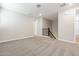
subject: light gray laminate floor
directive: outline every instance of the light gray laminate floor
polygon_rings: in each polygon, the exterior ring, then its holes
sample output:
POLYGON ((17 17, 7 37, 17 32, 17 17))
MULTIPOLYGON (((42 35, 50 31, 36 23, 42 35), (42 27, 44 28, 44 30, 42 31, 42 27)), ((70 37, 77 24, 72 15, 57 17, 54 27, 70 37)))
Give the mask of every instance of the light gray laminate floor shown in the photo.
POLYGON ((55 40, 45 37, 36 36, 34 37, 29 38, 25 39, 27 38, 18 40, 2 43, 0 43, 0 56, 71 56, 69 55, 74 56, 76 56, 74 55, 79 56, 79 46, 75 44, 63 42, 58 40, 55 40))

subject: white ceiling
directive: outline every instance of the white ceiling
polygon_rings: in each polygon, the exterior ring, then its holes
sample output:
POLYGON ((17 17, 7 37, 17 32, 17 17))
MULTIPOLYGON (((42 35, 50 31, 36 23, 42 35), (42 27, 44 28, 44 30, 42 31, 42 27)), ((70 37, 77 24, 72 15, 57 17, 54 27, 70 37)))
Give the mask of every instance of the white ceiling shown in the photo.
POLYGON ((10 3, 6 4, 5 2, 3 5, 2 3, 2 7, 10 10, 18 12, 23 13, 28 16, 37 17, 40 15, 41 12, 42 16, 43 17, 44 17, 48 19, 53 20, 57 19, 57 15, 58 9, 60 6, 60 4, 58 3, 41 3, 40 2, 41 7, 39 8, 37 8, 36 5, 40 3, 13 3, 12 4, 10 3))

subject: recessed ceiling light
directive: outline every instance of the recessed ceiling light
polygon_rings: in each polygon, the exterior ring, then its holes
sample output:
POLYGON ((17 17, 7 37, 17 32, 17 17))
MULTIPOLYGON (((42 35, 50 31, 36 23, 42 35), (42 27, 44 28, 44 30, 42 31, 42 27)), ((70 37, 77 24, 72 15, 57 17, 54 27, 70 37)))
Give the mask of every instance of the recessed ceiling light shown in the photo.
POLYGON ((66 3, 62 3, 61 5, 60 3, 60 7, 66 6, 66 3))
POLYGON ((59 5, 61 6, 59 7, 70 6, 74 5, 74 3, 63 3, 59 5))
POLYGON ((39 8, 42 6, 39 4, 37 4, 36 7, 39 8))

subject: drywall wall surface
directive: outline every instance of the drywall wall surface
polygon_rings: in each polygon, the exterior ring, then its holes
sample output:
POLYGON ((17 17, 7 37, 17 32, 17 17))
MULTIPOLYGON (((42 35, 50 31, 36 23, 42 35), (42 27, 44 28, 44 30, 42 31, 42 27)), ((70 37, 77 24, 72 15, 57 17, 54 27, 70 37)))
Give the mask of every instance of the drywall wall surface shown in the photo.
POLYGON ((59 11, 58 15, 59 13, 58 18, 58 39, 64 41, 70 42, 74 42, 74 17, 75 13, 74 8, 70 8, 65 10, 66 9, 61 8, 63 9, 59 10, 59 11))
POLYGON ((56 38, 57 40, 58 38, 58 20, 54 20, 53 22, 52 20, 52 32, 56 38))
POLYGON ((11 11, 10 11, 6 9, 2 9, 1 14, 1 16, 0 21, 1 19, 0 28, 0 37, 1 35, 0 40, 1 41, 12 39, 21 38, 30 36, 34 35, 34 23, 33 18, 28 17, 22 14, 11 11))

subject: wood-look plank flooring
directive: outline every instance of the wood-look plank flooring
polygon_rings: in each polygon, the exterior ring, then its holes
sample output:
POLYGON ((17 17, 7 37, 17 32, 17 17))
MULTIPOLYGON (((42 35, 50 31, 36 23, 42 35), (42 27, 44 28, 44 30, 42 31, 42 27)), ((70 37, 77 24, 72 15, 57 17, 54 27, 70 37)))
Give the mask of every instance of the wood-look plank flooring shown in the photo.
POLYGON ((36 36, 34 37, 29 38, 25 39, 27 38, 24 39, 12 41, 3 43, 0 43, 0 56, 76 56, 74 55, 79 56, 79 46, 75 44, 63 42, 58 40, 55 40, 45 37, 36 36))

